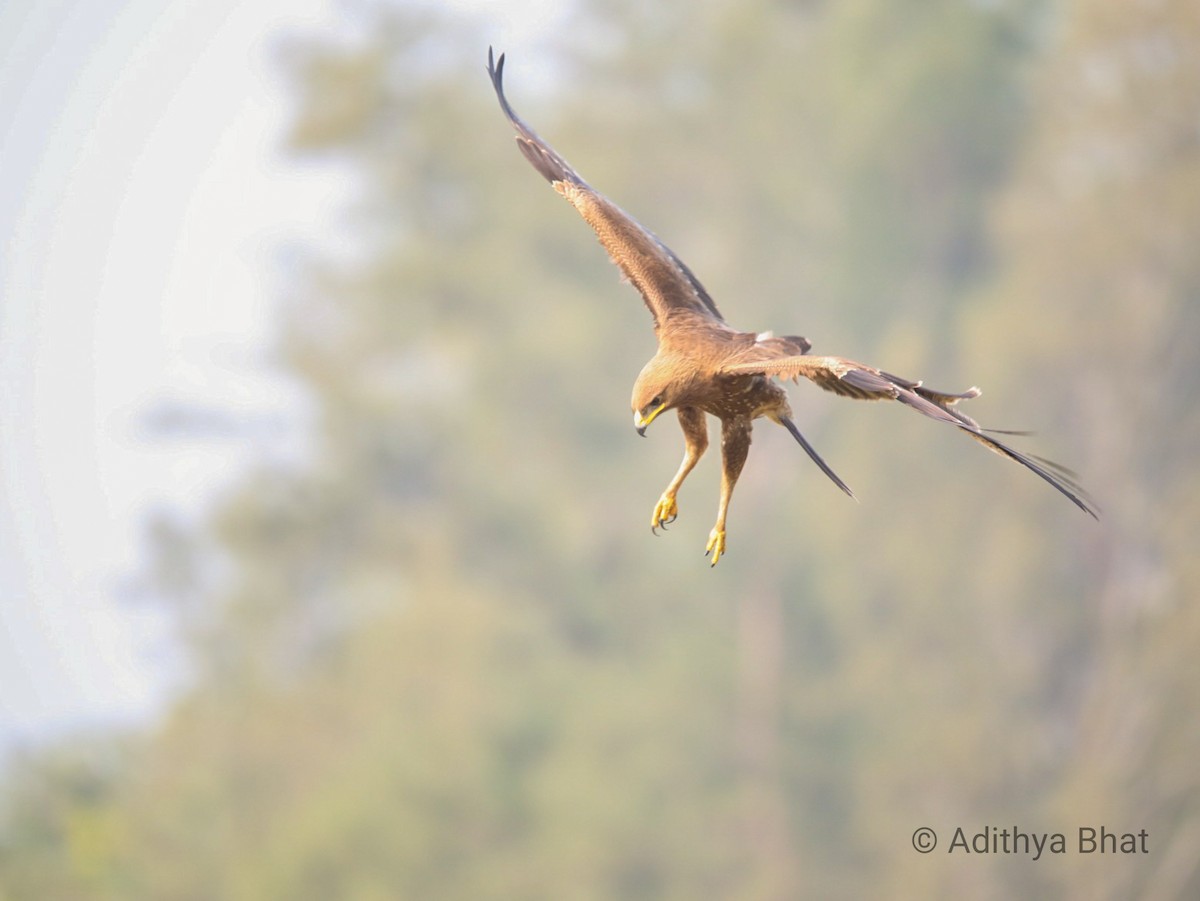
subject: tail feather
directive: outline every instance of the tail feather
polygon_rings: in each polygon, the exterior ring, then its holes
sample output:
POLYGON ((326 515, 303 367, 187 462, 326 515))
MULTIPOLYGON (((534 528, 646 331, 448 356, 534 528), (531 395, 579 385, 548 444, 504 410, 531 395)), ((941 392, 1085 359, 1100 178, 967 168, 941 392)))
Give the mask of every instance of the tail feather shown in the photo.
POLYGON ((825 462, 804 437, 790 418, 782 416, 777 420, 784 425, 813 461, 840 489, 852 498, 857 499, 852 491, 825 462))

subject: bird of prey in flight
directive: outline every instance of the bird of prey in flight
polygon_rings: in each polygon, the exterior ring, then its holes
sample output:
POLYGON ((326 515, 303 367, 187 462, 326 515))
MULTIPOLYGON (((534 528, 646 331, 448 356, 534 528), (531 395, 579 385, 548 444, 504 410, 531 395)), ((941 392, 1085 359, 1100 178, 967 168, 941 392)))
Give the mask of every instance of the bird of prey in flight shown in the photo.
POLYGON ((978 387, 956 394, 932 390, 922 384, 840 356, 809 356, 810 342, 803 337, 739 331, 728 325, 698 278, 665 244, 589 184, 515 113, 503 91, 504 54, 495 60, 490 47, 487 68, 502 110, 515 129, 518 147, 535 169, 574 206, 627 279, 638 289, 653 318, 659 349, 636 379, 631 397, 635 428, 640 435, 663 412, 675 410, 686 442, 683 461, 654 508, 650 525, 655 532, 677 518, 677 492, 708 446, 707 413, 721 420, 722 480, 717 518, 705 548, 714 566, 726 550, 726 520, 731 496, 748 454, 753 420, 763 416, 786 428, 813 461, 846 495, 855 495, 818 454, 794 424, 786 393, 773 379, 807 379, 824 389, 853 399, 898 401, 929 417, 955 427, 979 443, 1029 469, 1094 518, 1096 514, 1069 471, 1049 461, 1013 450, 994 436, 1015 434, 984 429, 956 409, 957 402, 979 396, 978 387))

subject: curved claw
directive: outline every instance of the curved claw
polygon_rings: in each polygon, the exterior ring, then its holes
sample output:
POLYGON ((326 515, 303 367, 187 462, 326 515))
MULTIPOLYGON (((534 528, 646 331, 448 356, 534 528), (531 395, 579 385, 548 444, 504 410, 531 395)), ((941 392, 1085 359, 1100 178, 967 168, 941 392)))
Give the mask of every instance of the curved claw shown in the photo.
POLYGON ((715 566, 725 551, 726 539, 726 532, 722 529, 714 528, 711 532, 706 548, 705 555, 707 557, 711 554, 712 559, 709 566, 715 566))
POLYGON ((678 514, 678 507, 674 496, 664 493, 658 502, 652 515, 651 525, 652 531, 655 535, 660 527, 665 531, 667 525, 675 521, 678 514))

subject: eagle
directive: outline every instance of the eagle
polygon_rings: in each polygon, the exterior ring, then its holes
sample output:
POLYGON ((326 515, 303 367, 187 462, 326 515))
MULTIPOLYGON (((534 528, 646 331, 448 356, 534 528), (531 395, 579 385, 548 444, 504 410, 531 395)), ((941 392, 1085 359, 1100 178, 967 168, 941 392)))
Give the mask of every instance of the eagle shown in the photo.
POLYGON ((585 181, 572 166, 517 115, 503 93, 504 53, 497 60, 489 47, 487 70, 502 110, 516 132, 517 146, 528 161, 582 216, 628 281, 639 291, 653 319, 658 350, 636 378, 631 401, 635 429, 641 436, 660 415, 675 410, 684 438, 684 460, 658 500, 650 519, 653 533, 677 519, 679 489, 708 447, 707 414, 721 422, 722 475, 718 512, 704 552, 714 566, 726 552, 726 519, 734 488, 748 456, 753 420, 764 417, 786 429, 827 477, 852 499, 853 492, 822 458, 796 426, 786 393, 776 380, 809 380, 823 389, 856 400, 894 400, 958 430, 993 451, 1029 469, 1093 518, 1099 518, 1070 471, 1046 459, 1019 452, 995 437, 1022 433, 985 429, 955 406, 982 393, 975 386, 961 393, 942 392, 845 357, 808 355, 812 345, 805 337, 739 331, 728 324, 707 291, 689 267, 657 237, 585 181))

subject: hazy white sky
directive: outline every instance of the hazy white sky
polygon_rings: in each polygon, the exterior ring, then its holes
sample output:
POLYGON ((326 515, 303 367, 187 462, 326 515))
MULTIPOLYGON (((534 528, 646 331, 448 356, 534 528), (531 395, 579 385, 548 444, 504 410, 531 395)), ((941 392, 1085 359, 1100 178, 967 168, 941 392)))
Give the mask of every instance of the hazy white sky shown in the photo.
POLYGON ((254 411, 288 406, 287 386, 261 366, 272 307, 272 266, 291 237, 312 235, 337 199, 334 175, 287 165, 279 154, 289 95, 272 57, 279 35, 290 28, 320 29, 327 13, 322 0, 221 0, 199 4, 138 0, 104 3, 8 0, 0 6, 0 637, 0 746, 88 721, 136 717, 154 708, 171 670, 171 648, 151 607, 122 600, 121 586, 137 573, 144 514, 158 505, 198 510, 247 451, 235 443, 174 446, 139 435, 138 421, 157 400, 182 398, 254 411))
MULTIPOLYGON (((288 242, 318 238, 347 196, 335 172, 289 164, 280 152, 292 97, 273 56, 281 36, 340 27, 328 0, 211 0, 205 3, 165 3, 160 0, 3 0, 0 4, 0 750, 85 724, 143 717, 157 709, 171 684, 173 648, 154 607, 130 602, 121 588, 140 571, 146 515, 158 507, 198 514, 263 443, 147 440, 138 428, 147 411, 163 401, 181 400, 251 416, 274 411, 292 419, 301 407, 288 384, 264 365, 288 242)), ((411 0, 485 19, 496 45, 514 49, 554 23, 544 0, 411 0)))

